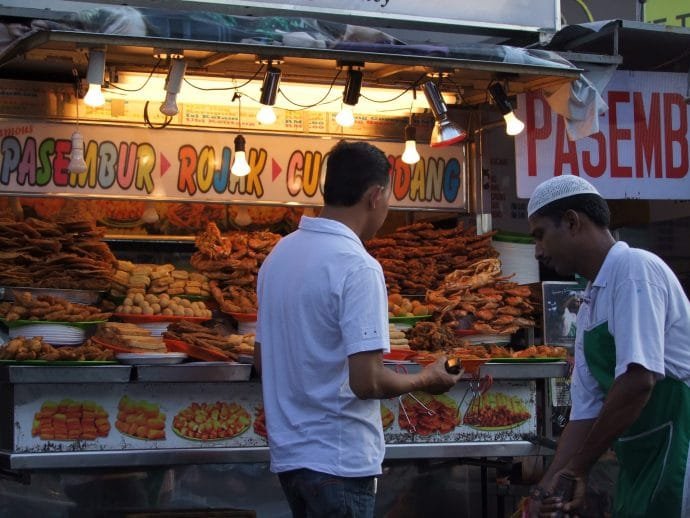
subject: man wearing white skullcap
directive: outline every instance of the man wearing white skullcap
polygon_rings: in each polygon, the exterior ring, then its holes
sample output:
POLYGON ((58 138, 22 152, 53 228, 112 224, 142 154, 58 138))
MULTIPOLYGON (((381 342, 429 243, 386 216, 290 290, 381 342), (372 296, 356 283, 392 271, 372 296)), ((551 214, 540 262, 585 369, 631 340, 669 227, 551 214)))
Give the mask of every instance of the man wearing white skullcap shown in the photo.
POLYGON ((559 510, 570 512, 582 510, 589 470, 609 447, 614 446, 620 465, 613 516, 627 517, 690 518, 690 468, 688 464, 688 447, 690 443, 690 303, 674 273, 660 258, 649 252, 615 241, 608 228, 610 215, 606 202, 589 182, 577 176, 567 175, 553 178, 537 186, 528 205, 530 231, 534 238, 536 259, 565 277, 576 273, 589 280, 578 312, 575 346, 575 364, 571 385, 572 407, 569 422, 561 435, 555 457, 541 481, 531 492, 530 516, 549 515, 559 510), (550 496, 568 476, 575 480, 573 497, 567 503, 557 496, 550 496))

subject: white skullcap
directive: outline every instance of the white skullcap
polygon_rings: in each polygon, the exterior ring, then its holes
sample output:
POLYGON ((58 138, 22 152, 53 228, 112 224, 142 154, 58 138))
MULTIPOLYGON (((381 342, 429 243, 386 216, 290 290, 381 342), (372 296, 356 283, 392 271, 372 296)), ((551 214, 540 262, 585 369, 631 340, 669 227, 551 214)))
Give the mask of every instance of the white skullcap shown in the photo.
POLYGON ((527 211, 529 217, 543 207, 554 201, 579 194, 593 194, 600 195, 594 186, 586 180, 578 176, 572 175, 560 175, 552 178, 543 182, 536 187, 529 201, 527 211))

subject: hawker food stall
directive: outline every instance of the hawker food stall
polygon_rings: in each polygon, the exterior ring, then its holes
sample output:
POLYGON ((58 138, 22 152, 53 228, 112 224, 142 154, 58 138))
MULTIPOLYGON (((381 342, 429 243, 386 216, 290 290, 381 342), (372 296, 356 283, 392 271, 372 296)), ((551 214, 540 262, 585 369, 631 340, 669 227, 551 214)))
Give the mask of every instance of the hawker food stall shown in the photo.
MULTIPOLYGON (((247 21, 238 16, 139 9, 125 12, 143 22, 121 34, 96 30, 106 15, 97 8, 90 17, 82 13, 35 19, 11 30, 19 35, 0 52, 5 77, 0 92, 1 167, 0 314, 5 335, 0 353, 0 387, 4 412, 0 428, 1 491, 13 509, 51 505, 64 514, 103 507, 104 494, 111 512, 210 507, 280 515, 286 511, 277 482, 267 469, 268 451, 259 379, 252 375, 253 328, 256 317, 255 273, 275 243, 296 225, 301 215, 318 212, 326 154, 338 138, 367 138, 389 155, 393 188, 390 217, 380 235, 365 245, 383 266, 388 286, 392 351, 385 359, 391 369, 413 371, 442 353, 462 362, 466 378, 444 396, 415 393, 380 403, 389 472, 416 463, 480 464, 482 472, 481 513, 489 510, 487 467, 511 469, 513 458, 549 454, 551 396, 547 380, 568 375, 565 348, 535 344, 533 329, 541 324, 539 290, 504 270, 481 210, 481 147, 474 137, 486 118, 493 124, 512 111, 508 95, 546 88, 557 90, 581 79, 582 70, 552 52, 534 52, 507 45, 407 45, 383 31, 301 17, 247 21), (35 81, 36 69, 46 72, 46 81, 35 81), (354 125, 346 117, 354 108, 354 125)), ((509 27, 493 21, 505 41, 539 38, 535 27, 509 27)), ((389 485, 378 504, 393 509, 396 489, 389 485)), ((412 22, 396 12, 402 28, 412 22)))

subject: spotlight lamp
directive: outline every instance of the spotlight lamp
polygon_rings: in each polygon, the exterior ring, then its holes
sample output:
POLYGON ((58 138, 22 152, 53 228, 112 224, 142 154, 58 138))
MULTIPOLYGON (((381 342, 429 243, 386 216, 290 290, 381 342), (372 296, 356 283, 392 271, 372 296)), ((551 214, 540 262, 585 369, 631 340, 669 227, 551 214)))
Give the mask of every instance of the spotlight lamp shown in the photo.
POLYGON ((411 165, 420 161, 420 156, 416 147, 416 129, 414 125, 409 124, 404 128, 405 147, 401 158, 403 162, 411 165))
POLYGON ((246 140, 241 134, 236 136, 234 140, 235 148, 235 157, 231 169, 231 173, 239 177, 247 176, 250 173, 251 169, 246 159, 246 154, 245 152, 246 140))
POLYGON ((75 174, 84 173, 87 171, 87 166, 84 157, 84 143, 83 136, 77 130, 71 135, 71 145, 70 160, 68 166, 68 171, 75 174))
POLYGON ((105 67, 105 51, 97 49, 91 49, 89 52, 89 62, 87 72, 88 89, 83 102, 88 106, 95 107, 99 107, 105 104, 105 100, 101 88, 104 79, 105 67))
POLYGON ((346 84, 343 93, 343 105, 341 110, 336 116, 336 122, 343 127, 349 127, 353 126, 355 121, 354 117, 353 108, 358 102, 360 94, 363 77, 362 71, 354 69, 350 66, 348 69, 348 74, 346 84))
POLYGON ((183 58, 173 58, 171 62, 166 79, 165 84, 166 95, 165 100, 159 108, 160 112, 167 116, 171 117, 177 114, 179 110, 176 102, 178 93, 180 92, 182 82, 186 69, 186 63, 183 58))
POLYGON ((260 103, 262 106, 257 114, 257 119, 260 124, 268 125, 273 124, 276 120, 276 115, 273 108, 276 101, 276 97, 281 77, 281 70, 275 67, 269 66, 264 77, 261 89, 260 103))
POLYGON ((524 130, 524 124, 515 114, 513 108, 503 87, 500 83, 494 81, 488 88, 490 94, 494 102, 503 116, 506 123, 506 133, 512 136, 517 135, 524 130))
POLYGON ((449 145, 463 141, 467 138, 467 132, 448 117, 448 109, 436 85, 433 81, 427 81, 422 87, 435 120, 431 136, 430 146, 435 147, 440 147, 449 145))

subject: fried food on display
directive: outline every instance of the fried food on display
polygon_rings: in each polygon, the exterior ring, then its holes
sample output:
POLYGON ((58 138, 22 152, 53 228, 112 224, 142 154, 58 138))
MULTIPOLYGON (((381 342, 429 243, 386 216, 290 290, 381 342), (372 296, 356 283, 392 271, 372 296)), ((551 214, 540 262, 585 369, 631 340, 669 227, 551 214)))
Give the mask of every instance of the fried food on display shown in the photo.
POLYGON ((388 311, 389 317, 408 317, 429 315, 430 311, 428 306, 417 299, 412 300, 403 296, 399 293, 393 293, 388 296, 388 311))
POLYGON ((34 296, 29 292, 23 292, 19 290, 14 290, 14 302, 8 305, 2 305, 0 309, 7 311, 0 316, 8 321, 23 320, 63 322, 83 322, 105 320, 112 315, 107 312, 101 312, 99 308, 92 306, 70 302, 63 298, 50 295, 42 295, 34 296))
POLYGON ((97 290, 107 290, 116 264, 116 260, 106 243, 102 241, 103 231, 96 228, 92 222, 73 209, 62 211, 50 222, 34 218, 27 218, 21 222, 7 217, 0 220, 0 285, 9 286, 27 286, 43 288, 97 290))
POLYGON ((223 352, 227 356, 228 360, 237 361, 237 354, 252 355, 254 351, 254 334, 226 334, 197 323, 184 321, 171 323, 163 335, 166 339, 178 340, 194 346, 201 347, 208 349, 217 349, 223 352))
POLYGON ((171 264, 154 265, 150 264, 137 264, 124 260, 118 260, 116 270, 114 274, 110 293, 114 296, 128 296, 136 293, 173 296, 184 295, 190 295, 202 297, 210 296, 209 280, 206 274, 177 269, 171 264))
POLYGON ((531 291, 528 286, 523 286, 509 280, 513 275, 501 276, 501 261, 495 257, 478 261, 466 268, 456 270, 447 275, 437 289, 426 291, 426 302, 434 309, 434 316, 437 321, 453 327, 458 327, 461 320, 469 319, 472 323, 469 328, 482 334, 505 335, 513 334, 520 328, 534 326, 534 306, 530 303, 531 291))
POLYGON ((114 352, 88 341, 83 345, 75 347, 66 346, 58 347, 54 347, 50 344, 46 342, 40 337, 27 338, 23 337, 17 337, 12 339, 0 348, 0 359, 21 361, 30 360, 59 361, 109 361, 114 359, 114 352))
POLYGON ((161 336, 152 336, 151 331, 138 325, 132 323, 116 322, 106 322, 98 325, 94 337, 97 341, 108 345, 115 346, 119 352, 146 353, 164 353, 169 352, 161 336))
POLYGON ((205 231, 196 236, 195 243, 197 250, 190 259, 190 264, 199 271, 204 273, 213 282, 209 283, 211 293, 223 312, 252 313, 256 311, 256 276, 263 261, 281 236, 270 232, 247 232, 235 231, 222 235, 217 226, 211 222, 207 226, 205 231))

